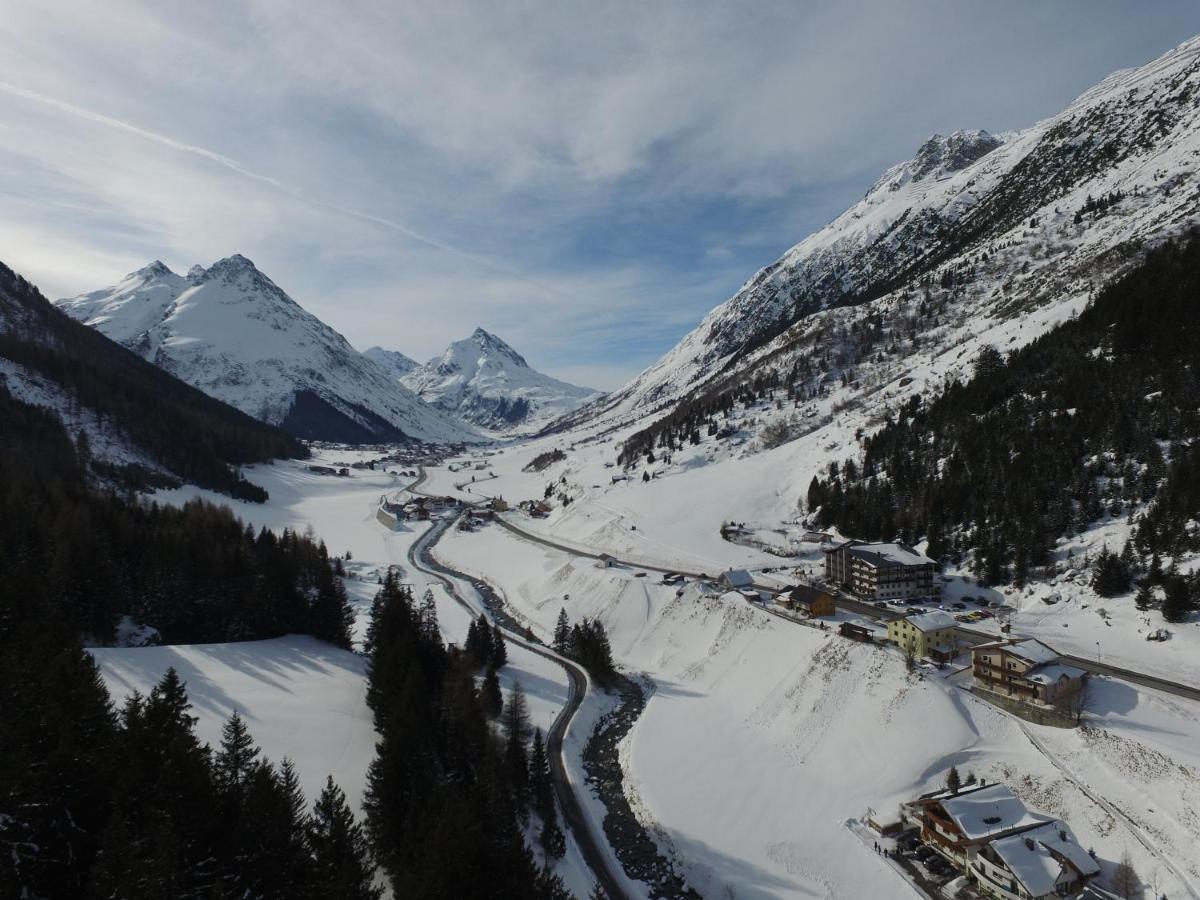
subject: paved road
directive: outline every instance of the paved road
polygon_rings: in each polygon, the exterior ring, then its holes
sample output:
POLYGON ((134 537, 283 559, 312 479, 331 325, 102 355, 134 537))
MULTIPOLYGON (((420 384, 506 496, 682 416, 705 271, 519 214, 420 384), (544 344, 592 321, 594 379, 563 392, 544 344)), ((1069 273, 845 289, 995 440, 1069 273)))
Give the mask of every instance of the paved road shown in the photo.
MULTIPOLYGON (((1094 674, 1110 676, 1143 686, 1200 701, 1200 687, 1135 670, 1120 667, 1079 656, 1061 654, 1062 660, 1094 674)), ((551 548, 590 558, 599 558, 600 554, 583 550, 578 547, 555 541, 540 534, 524 529, 502 518, 497 518, 500 525, 520 537, 551 548)), ((836 601, 839 608, 878 620, 894 619, 899 613, 882 609, 850 597, 840 591, 835 591, 836 601)), ((973 645, 997 640, 1001 636, 958 626, 956 633, 966 645, 973 645)), ((636 561, 623 560, 613 555, 614 561, 634 568, 662 572, 674 572, 693 577, 701 577, 702 573, 651 565, 636 561)), ((757 589, 778 594, 778 588, 756 584, 757 589)))
MULTIPOLYGON (((567 774, 562 748, 563 737, 589 686, 587 676, 581 667, 550 652, 500 624, 506 639, 556 663, 564 669, 569 679, 569 697, 547 733, 546 745, 554 789, 565 822, 590 869, 611 900, 622 900, 629 897, 622 880, 613 872, 605 840, 596 834, 583 810, 582 803, 567 774)), ((462 579, 472 584, 485 595, 491 590, 476 579, 446 566, 430 557, 429 551, 450 525, 453 519, 445 518, 438 521, 409 548, 409 559, 413 567, 442 582, 452 597, 476 616, 480 612, 463 598, 452 579, 462 579)), ((414 486, 424 480, 424 469, 414 486)))

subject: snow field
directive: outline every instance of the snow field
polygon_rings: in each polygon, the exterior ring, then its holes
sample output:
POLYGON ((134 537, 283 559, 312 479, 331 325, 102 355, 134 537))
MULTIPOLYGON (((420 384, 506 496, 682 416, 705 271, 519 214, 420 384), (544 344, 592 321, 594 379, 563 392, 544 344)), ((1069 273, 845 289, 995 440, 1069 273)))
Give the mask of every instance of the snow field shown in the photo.
POLYGON ((1127 848, 1145 877, 1158 872, 1160 890, 1186 895, 1167 864, 1141 844, 1129 827, 1091 799, 1025 736, 1024 725, 1061 759, 1095 759, 1090 767, 1067 765, 1094 792, 1124 810, 1154 809, 1134 816, 1160 853, 1193 880, 1200 834, 1191 799, 1200 787, 1200 709, 1196 704, 1100 678, 1094 709, 1098 722, 1085 732, 1027 726, 936 676, 909 676, 899 655, 788 623, 733 598, 705 598, 691 587, 682 595, 622 568, 605 569, 488 526, 476 533, 447 535, 437 553, 458 568, 487 574, 541 635, 548 635, 564 606, 573 620, 593 615, 605 622, 616 657, 631 671, 647 673, 658 686, 624 747, 627 793, 639 814, 678 855, 692 884, 705 896, 849 898, 904 895, 894 872, 876 861, 844 824, 873 808, 886 816, 902 800, 939 786, 950 766, 1008 784, 1033 807, 1061 816, 1102 859, 1112 862, 1127 848), (1151 778, 1164 779, 1149 794, 1151 778))
POLYGON ((199 739, 218 748, 223 724, 235 710, 246 720, 247 727, 266 757, 277 765, 285 755, 294 760, 308 803, 314 802, 330 774, 357 810, 361 804, 367 768, 375 753, 375 732, 370 711, 366 706, 365 659, 307 636, 293 635, 272 640, 214 644, 91 649, 116 704, 135 690, 146 696, 172 665, 186 684, 199 739))

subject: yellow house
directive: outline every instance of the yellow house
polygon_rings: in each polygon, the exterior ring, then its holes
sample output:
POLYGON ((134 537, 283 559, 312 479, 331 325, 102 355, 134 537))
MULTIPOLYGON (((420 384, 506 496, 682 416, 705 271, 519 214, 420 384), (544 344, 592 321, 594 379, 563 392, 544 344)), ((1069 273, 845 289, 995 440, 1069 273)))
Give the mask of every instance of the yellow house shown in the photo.
POLYGON ((907 652, 918 658, 929 656, 935 651, 946 651, 953 648, 956 623, 954 617, 943 611, 934 611, 891 620, 887 623, 888 640, 907 652))

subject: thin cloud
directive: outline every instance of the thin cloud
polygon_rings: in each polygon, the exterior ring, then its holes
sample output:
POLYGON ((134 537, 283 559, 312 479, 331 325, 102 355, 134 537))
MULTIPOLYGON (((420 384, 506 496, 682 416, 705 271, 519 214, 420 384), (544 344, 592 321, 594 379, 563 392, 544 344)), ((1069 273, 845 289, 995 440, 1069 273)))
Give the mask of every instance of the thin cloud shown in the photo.
POLYGON ((121 131, 172 149, 197 156, 221 166, 247 178, 268 186, 295 200, 332 212, 395 231, 415 241, 452 254, 495 272, 518 278, 525 283, 547 293, 555 293, 552 289, 497 263, 445 242, 424 234, 394 219, 368 213, 310 196, 304 192, 275 178, 253 170, 229 156, 152 131, 137 126, 1 80, 0 91, 46 106, 65 114, 121 131))

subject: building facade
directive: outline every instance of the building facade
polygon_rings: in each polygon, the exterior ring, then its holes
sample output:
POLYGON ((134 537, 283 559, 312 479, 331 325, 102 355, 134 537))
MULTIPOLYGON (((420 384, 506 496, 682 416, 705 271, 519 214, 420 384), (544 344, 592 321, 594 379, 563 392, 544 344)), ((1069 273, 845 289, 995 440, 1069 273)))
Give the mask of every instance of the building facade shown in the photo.
POLYGON ((919 658, 952 652, 956 645, 956 621, 950 614, 942 611, 933 611, 926 613, 893 619, 887 623, 888 640, 907 653, 919 658))
POLYGON ((810 617, 832 616, 836 614, 836 605, 834 596, 830 593, 807 585, 796 585, 779 596, 778 602, 786 608, 802 613, 810 617))
POLYGON ((972 666, 976 685, 986 690, 1033 704, 1052 706, 1078 694, 1084 686, 1086 672, 1079 668, 1062 663, 1057 653, 1035 638, 981 644, 972 648, 972 666))
POLYGON ((933 596, 936 590, 937 563, 909 546, 899 542, 871 544, 849 541, 825 550, 825 577, 829 583, 843 585, 859 597, 872 600, 904 599, 933 596))

